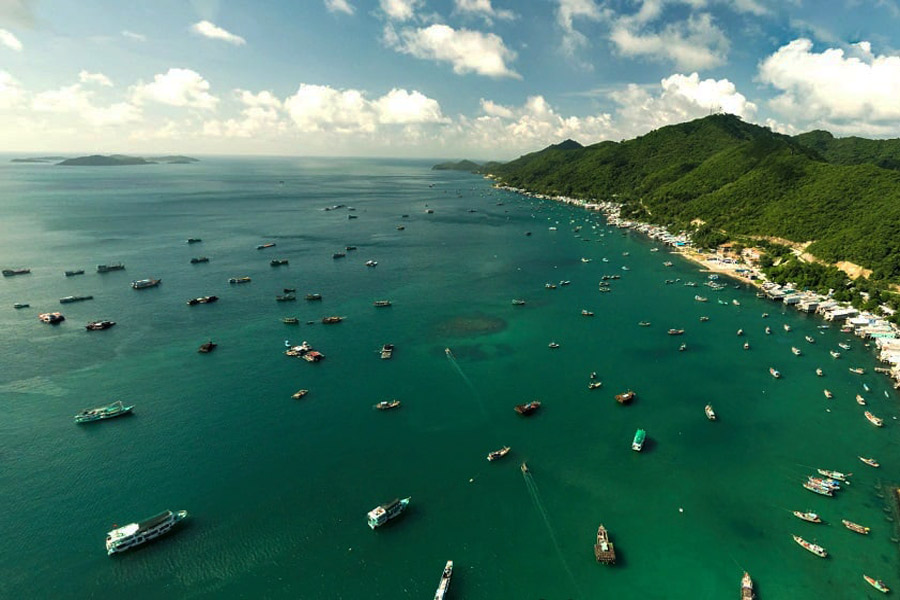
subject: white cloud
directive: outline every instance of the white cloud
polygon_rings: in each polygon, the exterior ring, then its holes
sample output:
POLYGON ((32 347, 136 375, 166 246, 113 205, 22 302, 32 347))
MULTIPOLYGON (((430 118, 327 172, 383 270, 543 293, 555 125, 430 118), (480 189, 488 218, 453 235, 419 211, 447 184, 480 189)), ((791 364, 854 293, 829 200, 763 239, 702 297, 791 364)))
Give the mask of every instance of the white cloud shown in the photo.
POLYGON ((423 5, 423 0, 379 0, 380 7, 390 20, 403 21, 411 20, 415 15, 415 10, 423 5))
POLYGON ((572 56, 580 49, 589 45, 587 37, 574 28, 574 19, 578 18, 593 21, 599 21, 610 13, 601 9, 594 0, 558 0, 557 14, 557 22, 563 31, 562 49, 565 54, 572 56))
POLYGON ((395 88, 380 98, 369 100, 363 91, 353 89, 337 90, 328 86, 301 84, 296 93, 284 100, 284 108, 298 129, 303 133, 325 131, 346 134, 356 133, 371 134, 382 126, 401 125, 419 125, 445 122, 438 102, 418 92, 395 88))
POLYGON ((670 23, 658 32, 643 31, 636 27, 634 19, 620 19, 613 29, 611 39, 622 55, 629 56, 645 56, 655 60, 668 60, 674 62, 677 67, 688 69, 700 69, 716 67, 724 63, 729 47, 729 42, 722 30, 717 27, 708 12, 689 16, 687 21, 670 23))
POLYGON ((0 45, 5 46, 13 51, 20 52, 23 50, 23 46, 19 39, 14 34, 7 30, 0 28, 0 45))
POLYGON ((24 96, 22 89, 19 83, 11 74, 4 70, 0 70, 0 109, 7 109, 18 105, 24 96))
POLYGON ((145 42, 148 38, 144 35, 127 30, 122 30, 121 35, 129 39, 141 42, 145 42))
POLYGON ((896 132, 895 120, 900 119, 900 56, 873 54, 869 42, 856 43, 848 52, 837 48, 829 48, 820 53, 813 52, 813 42, 800 38, 780 48, 760 64, 758 77, 761 81, 778 89, 781 93, 770 102, 770 107, 784 116, 800 121, 830 124, 833 129, 883 134, 887 125, 896 132))
POLYGON ((349 15, 354 14, 355 10, 353 6, 346 0, 325 0, 325 5, 328 11, 335 13, 340 12, 349 15))
POLYGON ((462 29, 457 30, 442 24, 435 24, 426 28, 404 29, 397 34, 390 28, 386 29, 385 42, 398 51, 422 59, 451 63, 456 74, 474 73, 496 78, 507 77, 521 79, 520 75, 507 66, 507 61, 515 60, 517 54, 505 46, 503 39, 494 34, 462 29))
POLYGON ((689 75, 674 74, 660 81, 660 93, 655 95, 645 86, 629 85, 623 90, 613 92, 609 95, 619 106, 615 114, 623 137, 628 137, 667 125, 705 116, 713 112, 723 111, 749 120, 755 118, 757 107, 738 91, 733 83, 726 79, 709 79, 701 80, 696 72, 689 75))
POLYGON ((511 20, 517 16, 510 10, 494 8, 491 0, 455 0, 455 7, 456 11, 462 14, 468 14, 482 17, 490 24, 494 18, 504 20, 511 20))
POLYGON ((37 4, 37 0, 0 0, 0 21, 9 22, 28 27, 33 27, 36 21, 34 11, 37 4))
POLYGON ((487 115, 496 117, 509 118, 513 118, 513 113, 512 109, 489 100, 481 98, 480 103, 482 111, 487 115))
POLYGON ((203 125, 203 134, 207 136, 236 138, 269 137, 285 132, 287 127, 283 117, 283 104, 275 95, 268 91, 262 91, 256 94, 247 90, 235 89, 235 96, 243 106, 240 119, 216 120, 206 121, 203 125))
POLYGON ((220 99, 209 93, 210 83, 193 70, 180 68, 170 68, 167 73, 155 75, 153 82, 145 84, 141 82, 131 87, 133 101, 138 104, 148 101, 179 107, 187 107, 214 110, 220 99))
POLYGON ((103 86, 109 87, 113 86, 112 81, 105 75, 101 73, 91 73, 83 69, 79 74, 79 81, 82 83, 92 83, 103 86))
POLYGON ((243 45, 247 43, 245 39, 222 28, 206 20, 195 23, 191 27, 191 31, 207 38, 219 40, 235 45, 243 45))
POLYGON ((32 103, 32 109, 37 112, 70 114, 74 114, 93 126, 99 126, 120 125, 141 120, 141 112, 135 105, 125 102, 121 102, 103 106, 96 105, 93 100, 94 92, 84 89, 79 83, 53 90, 45 91, 36 95, 32 103))

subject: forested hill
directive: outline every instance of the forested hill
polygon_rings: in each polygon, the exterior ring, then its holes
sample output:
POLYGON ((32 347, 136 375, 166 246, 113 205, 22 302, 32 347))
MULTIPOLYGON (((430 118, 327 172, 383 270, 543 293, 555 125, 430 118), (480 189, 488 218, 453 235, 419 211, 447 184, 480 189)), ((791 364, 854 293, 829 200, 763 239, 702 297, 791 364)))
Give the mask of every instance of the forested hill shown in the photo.
POLYGON ((873 270, 873 278, 900 280, 900 171, 888 167, 900 158, 900 140, 835 139, 824 131, 790 137, 741 121, 737 116, 720 114, 659 129, 626 142, 603 142, 582 148, 571 144, 550 147, 501 165, 490 164, 490 172, 506 184, 536 192, 626 202, 625 212, 644 221, 687 227, 696 218, 727 234, 774 236, 798 242, 814 241, 807 251, 828 262, 850 261, 873 270))

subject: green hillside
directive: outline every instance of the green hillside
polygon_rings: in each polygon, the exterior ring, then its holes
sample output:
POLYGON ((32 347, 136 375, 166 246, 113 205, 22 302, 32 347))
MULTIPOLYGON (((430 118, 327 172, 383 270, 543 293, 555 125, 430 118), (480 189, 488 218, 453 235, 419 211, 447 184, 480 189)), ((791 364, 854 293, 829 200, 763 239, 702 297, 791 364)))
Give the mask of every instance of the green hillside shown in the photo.
POLYGON ((814 241, 808 251, 828 262, 847 260, 873 270, 873 278, 900 281, 900 172, 890 165, 900 164, 900 140, 836 139, 826 132, 813 132, 794 137, 774 133, 766 128, 746 123, 731 115, 714 115, 693 121, 665 127, 626 142, 602 142, 588 147, 562 149, 552 146, 501 165, 491 165, 491 172, 505 183, 537 192, 625 202, 624 213, 654 223, 687 228, 693 219, 700 219, 730 236, 749 235, 775 236, 798 242, 814 241))

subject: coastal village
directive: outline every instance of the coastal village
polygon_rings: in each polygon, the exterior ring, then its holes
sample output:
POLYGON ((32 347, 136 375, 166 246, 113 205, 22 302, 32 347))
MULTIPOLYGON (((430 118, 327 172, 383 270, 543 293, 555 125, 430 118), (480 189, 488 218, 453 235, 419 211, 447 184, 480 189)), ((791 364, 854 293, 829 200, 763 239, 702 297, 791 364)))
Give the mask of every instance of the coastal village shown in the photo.
MULTIPOLYGON (((732 252, 731 244, 724 244, 712 252, 695 248, 689 235, 685 231, 674 233, 662 226, 625 219, 620 216, 622 204, 610 201, 585 200, 571 197, 536 194, 524 189, 507 186, 488 173, 485 178, 495 180, 494 187, 537 199, 553 201, 604 214, 610 226, 636 231, 673 248, 683 257, 702 266, 704 270, 712 275, 726 275, 758 288, 757 295, 805 313, 818 315, 826 321, 838 323, 842 332, 864 339, 876 351, 878 359, 887 366, 876 368, 876 371, 892 378, 894 389, 900 389, 900 329, 881 315, 856 309, 850 303, 836 301, 828 295, 797 289, 790 284, 782 286, 768 280, 758 265, 760 252, 753 248, 744 248, 739 254, 732 252)), ((883 315, 892 316, 895 310, 883 304, 879 308, 883 315)))

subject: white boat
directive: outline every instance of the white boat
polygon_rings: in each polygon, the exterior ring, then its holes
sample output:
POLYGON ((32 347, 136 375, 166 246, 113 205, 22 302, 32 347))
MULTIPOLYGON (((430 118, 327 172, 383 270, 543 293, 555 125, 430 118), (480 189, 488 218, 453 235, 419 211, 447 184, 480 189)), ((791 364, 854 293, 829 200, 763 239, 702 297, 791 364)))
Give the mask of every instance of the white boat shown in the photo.
POLYGON ((188 512, 184 510, 176 511, 167 510, 141 522, 131 523, 108 532, 106 540, 106 548, 109 555, 122 552, 161 536, 171 530, 174 525, 188 516, 188 512))
POLYGON ((832 357, 836 359, 840 358, 841 355, 840 352, 834 350, 830 350, 829 352, 832 357))
POLYGON ((715 421, 716 419, 717 418, 712 406, 708 403, 705 407, 705 413, 707 417, 710 421, 715 421))
POLYGON ((801 351, 799 348, 795 347, 791 347, 791 350, 794 355, 799 356, 803 353, 801 351))
POLYGON ((435 593, 434 600, 444 600, 449 589, 453 570, 453 561, 449 560, 446 564, 441 576, 438 588, 435 593))
POLYGON ((783 327, 786 332, 790 332, 791 330, 791 326, 787 324, 784 324, 783 327))

